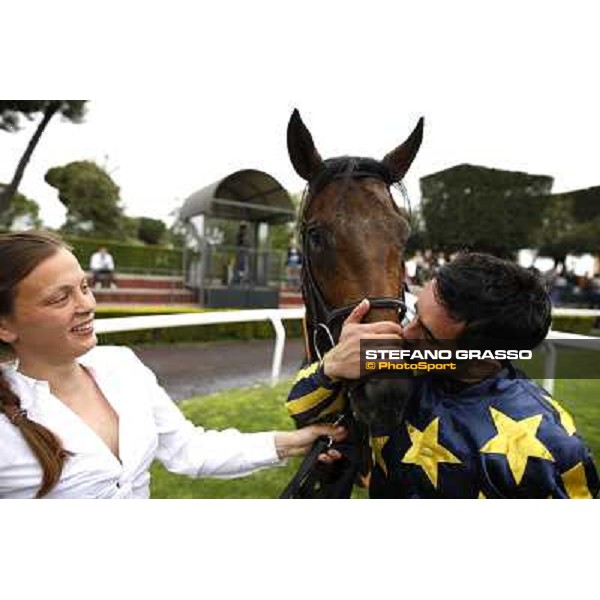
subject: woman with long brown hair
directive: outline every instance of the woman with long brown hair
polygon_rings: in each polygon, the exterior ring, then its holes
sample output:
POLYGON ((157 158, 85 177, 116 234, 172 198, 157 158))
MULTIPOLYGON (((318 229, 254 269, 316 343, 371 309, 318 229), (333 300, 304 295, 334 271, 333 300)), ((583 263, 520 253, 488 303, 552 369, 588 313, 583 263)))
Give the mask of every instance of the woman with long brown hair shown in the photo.
MULTIPOLYGON (((155 376, 127 347, 98 346, 93 325, 95 302, 85 274, 75 257, 60 238, 47 232, 32 231, 0 235, 0 436, 0 498, 144 498, 149 496, 149 466, 156 457, 172 472, 196 476, 234 477, 246 475, 258 469, 280 463, 285 457, 304 453, 319 435, 331 435, 337 440, 345 436, 344 430, 326 425, 314 425, 295 432, 242 433, 235 430, 207 431, 188 422, 157 382, 155 376)), ((340 457, 334 450, 320 457, 325 463, 340 457)))

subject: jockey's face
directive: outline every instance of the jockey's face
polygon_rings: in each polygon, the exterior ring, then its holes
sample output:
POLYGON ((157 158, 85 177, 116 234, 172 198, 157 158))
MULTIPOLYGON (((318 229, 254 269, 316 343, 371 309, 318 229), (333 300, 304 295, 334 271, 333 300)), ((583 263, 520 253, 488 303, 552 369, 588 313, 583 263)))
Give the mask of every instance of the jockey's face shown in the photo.
POLYGON ((435 295, 435 279, 425 285, 418 295, 416 306, 416 316, 410 323, 403 328, 403 337, 407 340, 426 340, 434 342, 444 340, 453 340, 458 338, 465 328, 465 322, 454 320, 448 313, 444 305, 439 302, 435 295))

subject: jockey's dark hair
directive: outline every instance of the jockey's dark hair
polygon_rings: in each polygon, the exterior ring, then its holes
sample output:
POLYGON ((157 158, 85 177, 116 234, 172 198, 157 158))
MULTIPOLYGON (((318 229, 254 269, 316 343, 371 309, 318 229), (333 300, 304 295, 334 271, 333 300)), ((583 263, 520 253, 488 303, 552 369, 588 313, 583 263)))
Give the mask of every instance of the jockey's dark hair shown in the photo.
POLYGON ((452 318, 467 323, 466 329, 458 340, 460 345, 466 347, 490 348, 499 344, 515 349, 533 349, 545 339, 551 324, 551 302, 542 282, 537 274, 512 262, 482 253, 461 253, 454 260, 440 268, 435 277, 434 292, 438 301, 443 304, 452 318))
MULTIPOLYGON (((61 238, 49 232, 32 230, 25 232, 4 234, 0 235, 0 319, 11 316, 15 308, 16 293, 19 283, 24 279, 39 265, 62 249, 71 249, 61 238)), ((46 496, 59 480, 65 461, 70 453, 64 449, 60 440, 55 434, 44 426, 30 419, 26 411, 21 406, 21 401, 0 368, 0 412, 18 429, 41 466, 42 474, 41 484, 36 497, 46 496)), ((0 340, 0 363, 15 358, 14 352, 10 343, 0 340)))

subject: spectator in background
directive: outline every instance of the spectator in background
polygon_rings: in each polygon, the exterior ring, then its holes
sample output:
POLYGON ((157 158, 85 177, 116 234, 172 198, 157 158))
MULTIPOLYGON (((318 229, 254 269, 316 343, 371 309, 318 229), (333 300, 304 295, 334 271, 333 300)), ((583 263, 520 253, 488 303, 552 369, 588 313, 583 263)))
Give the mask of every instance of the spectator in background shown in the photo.
POLYGON ((596 274, 592 279, 590 283, 589 290, 589 304, 590 308, 600 308, 600 274, 596 274))
POLYGON ((446 262, 446 260, 444 252, 440 251, 437 255, 435 268, 436 272, 439 268, 443 267, 446 262))
POLYGON ((594 275, 594 271, 595 263, 593 255, 589 254, 584 254, 578 257, 574 267, 574 274, 577 279, 577 285, 581 290, 585 290, 594 275))
POLYGON ((433 253, 431 249, 426 249, 423 256, 417 267, 417 278, 419 282, 419 285, 425 285, 434 275, 435 270, 434 267, 434 262, 433 253))
POLYGON ((559 263, 554 270, 550 272, 547 282, 551 300, 553 305, 557 306, 561 304, 567 294, 569 288, 569 284, 565 275, 563 265, 559 263))
POLYGON ((410 285, 411 284, 416 284, 417 282, 416 278, 417 272, 417 259, 415 255, 405 261, 405 273, 406 283, 410 285))
POLYGON ((249 246, 246 223, 240 223, 236 239, 236 253, 232 283, 235 284, 249 283, 250 281, 249 246))
POLYGON ((114 259, 108 251, 106 247, 99 247, 97 251, 91 256, 90 263, 90 269, 92 272, 92 280, 91 285, 97 288, 98 286, 116 288, 116 283, 114 275, 114 259))
POLYGON ((300 274, 302 262, 301 254, 295 239, 291 238, 287 252, 286 262, 287 282, 290 287, 296 288, 300 288, 300 274))

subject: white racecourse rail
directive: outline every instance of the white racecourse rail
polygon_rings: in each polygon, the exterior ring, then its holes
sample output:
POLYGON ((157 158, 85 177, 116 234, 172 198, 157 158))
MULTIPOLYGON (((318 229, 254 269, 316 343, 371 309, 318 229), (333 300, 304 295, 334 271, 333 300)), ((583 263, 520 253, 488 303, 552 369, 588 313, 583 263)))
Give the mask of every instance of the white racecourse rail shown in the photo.
POLYGON ((281 370, 286 333, 282 321, 288 319, 303 319, 305 311, 304 307, 291 309, 266 309, 231 311, 220 311, 200 313, 187 313, 168 315, 155 315, 128 317, 100 319, 95 321, 95 332, 100 333, 107 333, 199 325, 208 325, 228 323, 240 323, 262 321, 270 321, 274 328, 276 339, 272 361, 271 384, 275 385, 278 381, 281 370))
MULTIPOLYGON (((95 322, 96 333, 109 333, 161 328, 230 323, 240 323, 260 321, 270 321, 274 328, 276 339, 272 361, 271 384, 276 385, 280 375, 286 335, 282 320, 303 319, 305 312, 305 308, 295 308, 291 309, 266 309, 231 311, 220 311, 200 313, 187 313, 168 315, 155 315, 128 317, 100 319, 95 322)), ((556 347, 560 346, 600 350, 600 338, 561 332, 551 331, 541 347, 546 353, 544 373, 544 387, 551 393, 553 392, 557 355, 556 347)), ((600 316, 600 311, 581 309, 557 309, 552 313, 558 316, 600 316)))

